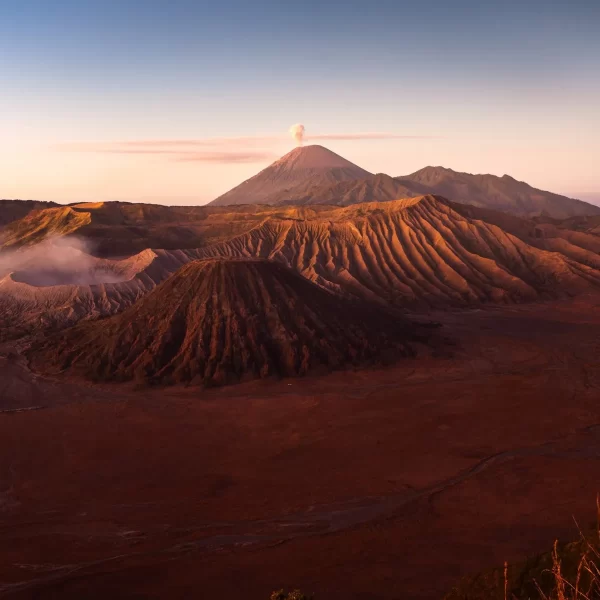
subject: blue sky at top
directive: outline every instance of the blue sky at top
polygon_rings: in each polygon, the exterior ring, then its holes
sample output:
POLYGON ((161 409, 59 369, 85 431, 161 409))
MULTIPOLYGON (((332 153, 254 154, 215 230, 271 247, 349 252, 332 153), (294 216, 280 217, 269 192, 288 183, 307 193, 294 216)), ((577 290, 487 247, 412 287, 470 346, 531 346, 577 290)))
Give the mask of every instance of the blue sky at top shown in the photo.
MULTIPOLYGON (((567 192, 600 191, 600 175, 588 173, 600 152, 600 2, 591 0, 499 2, 448 1, 282 2, 114 0, 0 0, 0 127, 6 146, 0 153, 0 174, 7 189, 0 188, 0 195, 30 195, 98 197, 107 187, 92 188, 105 176, 132 169, 124 188, 126 197, 145 196, 146 190, 136 191, 133 174, 143 167, 139 157, 120 157, 118 164, 90 154, 76 161, 93 185, 87 193, 82 181, 62 189, 45 171, 48 164, 67 164, 76 158, 55 152, 56 144, 145 139, 171 139, 283 134, 292 122, 303 121, 308 133, 383 132, 441 138, 438 142, 349 142, 330 147, 371 170, 401 174, 433 162, 462 170, 509 171, 540 186, 567 192)), ((262 164, 193 165, 206 184, 177 185, 177 195, 209 198, 266 165, 262 164)), ((166 161, 158 195, 175 172, 166 161)), ((188 164, 181 180, 193 183, 195 174, 188 164)))

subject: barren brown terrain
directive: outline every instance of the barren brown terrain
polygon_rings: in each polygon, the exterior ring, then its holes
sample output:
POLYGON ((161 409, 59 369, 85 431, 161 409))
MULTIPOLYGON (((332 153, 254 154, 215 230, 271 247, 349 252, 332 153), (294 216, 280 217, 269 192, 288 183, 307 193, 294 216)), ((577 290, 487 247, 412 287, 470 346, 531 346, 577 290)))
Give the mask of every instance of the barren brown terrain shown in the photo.
POLYGON ((176 207, 107 203, 10 209, 0 235, 0 597, 36 599, 177 598, 267 599, 273 589, 298 587, 322 600, 441 599, 460 578, 546 550, 556 537, 575 538, 574 523, 590 522, 600 468, 600 366, 600 244, 595 217, 579 215, 586 207, 510 179, 426 169, 411 182, 369 174, 320 146, 297 149, 210 207, 176 207), (242 201, 256 193, 262 200, 295 196, 301 205, 218 205, 242 201), (469 204, 422 191, 445 188, 488 200, 469 204), (387 202, 355 202, 382 195, 387 202))
POLYGON ((384 1, 0 0, 0 600, 600 600, 600 0, 384 1))
POLYGON ((389 361, 414 353, 409 343, 420 338, 425 341, 425 329, 418 333, 418 327, 400 316, 363 302, 354 302, 321 288, 278 262, 255 259, 234 260, 209 259, 189 262, 146 297, 121 314, 103 320, 83 322, 64 332, 50 337, 30 352, 31 362, 39 371, 74 369, 95 380, 131 380, 168 384, 186 382, 208 385, 216 385, 272 376, 304 375, 318 368, 334 369, 380 359, 387 355, 389 361))
POLYGON ((264 219, 282 211, 266 206, 217 207, 195 206, 168 206, 114 202, 97 202, 31 210, 18 218, 12 219, 0 231, 0 248, 4 250, 31 246, 47 239, 71 235, 85 240, 90 251, 99 256, 110 257, 133 254, 149 247, 172 249, 195 248, 242 233, 261 223, 264 219))
POLYGON ((275 588, 294 585, 328 599, 441 598, 459 577, 546 549, 555 537, 574 537, 573 515, 581 524, 590 521, 600 471, 598 342, 600 331, 599 296, 582 296, 577 299, 533 305, 435 313, 446 335, 456 341, 451 356, 407 359, 394 366, 295 379, 267 380, 212 390, 175 387, 137 391, 126 384, 98 385, 32 375, 21 358, 2 359, 0 395, 5 406, 38 409, 0 413, 1 503, 0 595, 9 598, 244 598, 262 600, 275 588))
MULTIPOLYGON (((41 245, 49 240, 10 253, 3 272, 0 254, 0 340, 30 332, 65 327, 84 319, 112 315, 123 311, 191 260, 211 258, 260 258, 280 262, 321 287, 355 298, 405 310, 473 306, 491 303, 518 303, 572 296, 597 290, 600 283, 600 238, 595 235, 523 219, 490 210, 456 204, 434 195, 382 203, 369 203, 343 207, 233 207, 205 207, 205 238, 215 240, 197 248, 153 249, 104 260, 88 254, 90 241, 82 227, 76 240, 61 236, 62 244, 77 243, 86 250, 83 270, 79 267, 81 260, 72 260, 68 267, 76 273, 66 273, 62 258, 65 250, 62 246, 57 267, 52 267, 55 253, 41 245), (228 234, 227 218, 243 233, 228 234), (44 257, 39 267, 40 246, 44 257)), ((103 212, 104 207, 87 210, 93 223, 95 211, 103 212)), ((115 206, 118 215, 124 206, 115 206)))
POLYGON ((59 206, 53 202, 30 200, 22 200, 0 199, 0 229, 10 223, 25 217, 33 210, 41 210, 59 206))

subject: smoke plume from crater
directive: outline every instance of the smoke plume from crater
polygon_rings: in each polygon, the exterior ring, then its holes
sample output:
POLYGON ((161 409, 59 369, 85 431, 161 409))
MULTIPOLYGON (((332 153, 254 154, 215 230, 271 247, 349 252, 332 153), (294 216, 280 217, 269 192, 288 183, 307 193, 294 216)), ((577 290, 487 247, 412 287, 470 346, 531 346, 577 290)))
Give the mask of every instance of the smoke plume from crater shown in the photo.
POLYGON ((298 146, 302 146, 305 132, 305 128, 303 124, 299 123, 292 125, 289 129, 289 131, 294 139, 295 139, 298 146))

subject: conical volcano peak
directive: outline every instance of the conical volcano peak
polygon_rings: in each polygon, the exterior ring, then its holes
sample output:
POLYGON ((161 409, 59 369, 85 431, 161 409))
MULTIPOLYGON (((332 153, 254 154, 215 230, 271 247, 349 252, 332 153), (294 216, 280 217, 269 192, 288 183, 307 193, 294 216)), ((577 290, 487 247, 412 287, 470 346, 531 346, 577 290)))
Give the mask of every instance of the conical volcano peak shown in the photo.
POLYGON ((321 145, 306 145, 294 149, 275 162, 272 166, 285 166, 292 169, 319 169, 342 168, 358 169, 360 171, 364 170, 337 154, 321 145))
POLYGON ((309 145, 296 148, 273 163, 262 171, 213 201, 212 205, 259 204, 282 204, 290 197, 305 193, 312 188, 368 177, 372 174, 321 145, 309 145))

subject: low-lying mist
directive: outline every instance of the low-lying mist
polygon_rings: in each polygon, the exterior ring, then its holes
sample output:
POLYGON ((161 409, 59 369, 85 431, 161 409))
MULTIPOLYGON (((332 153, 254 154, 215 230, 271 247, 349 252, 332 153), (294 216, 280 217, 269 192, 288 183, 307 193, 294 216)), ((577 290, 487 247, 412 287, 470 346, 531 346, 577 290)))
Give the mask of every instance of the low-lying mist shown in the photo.
POLYGON ((90 254, 92 248, 84 239, 69 237, 67 240, 59 237, 46 240, 34 246, 12 251, 0 251, 0 278, 12 273, 12 280, 39 287, 62 285, 89 285, 105 283, 115 283, 128 280, 131 276, 121 262, 96 258, 90 254))

